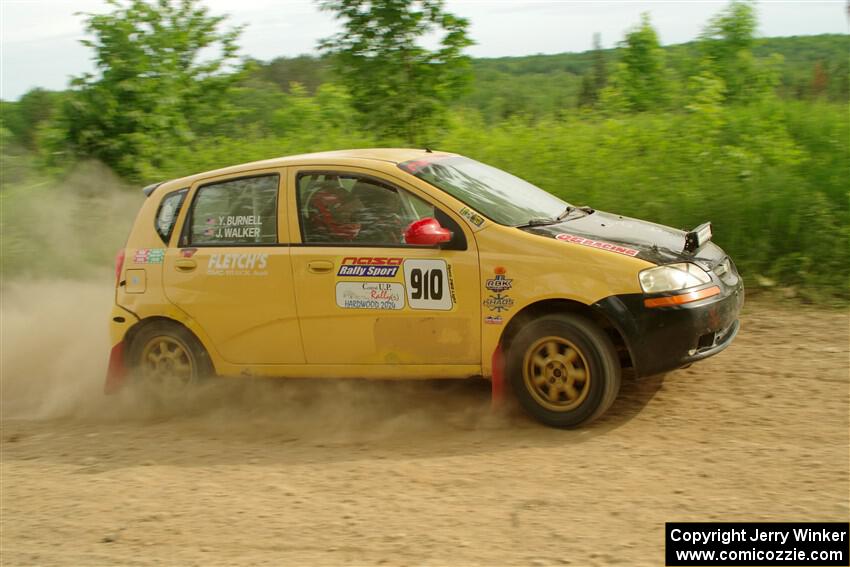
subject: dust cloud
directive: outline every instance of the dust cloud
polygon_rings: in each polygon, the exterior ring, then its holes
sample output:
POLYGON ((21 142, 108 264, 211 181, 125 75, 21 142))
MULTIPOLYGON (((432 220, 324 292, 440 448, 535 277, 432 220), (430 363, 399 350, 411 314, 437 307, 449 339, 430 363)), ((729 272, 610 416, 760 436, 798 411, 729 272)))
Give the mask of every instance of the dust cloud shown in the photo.
POLYGON ((371 431, 370 438, 405 429, 431 428, 437 421, 456 428, 472 428, 493 421, 488 411, 489 394, 486 382, 403 382, 352 380, 289 380, 234 378, 214 378, 181 393, 157 391, 141 384, 131 384, 116 395, 102 394, 109 345, 107 323, 113 297, 111 273, 101 269, 95 278, 85 281, 66 279, 17 280, 4 285, 2 359, 2 411, 5 418, 17 419, 154 420, 186 418, 203 427, 229 429, 240 426, 245 432, 288 433, 300 436, 311 434, 349 439, 348 433, 371 431))
POLYGON ((5 178, 0 195, 2 206, 2 268, 0 314, 0 404, 4 417, 44 418, 69 415, 98 397, 105 369, 108 340, 106 321, 113 295, 112 263, 118 249, 122 247, 142 198, 140 192, 129 187, 103 165, 91 162, 82 164, 60 179, 22 175, 5 178))
POLYGON ((160 420, 189 419, 202 428, 232 429, 235 423, 247 433, 257 432, 359 438, 368 430, 368 438, 439 425, 466 428, 495 425, 489 409, 489 386, 481 381, 444 383, 437 381, 422 382, 244 379, 213 379, 175 396, 134 383, 115 396, 102 394, 109 348, 108 317, 114 296, 113 267, 115 252, 122 247, 143 198, 138 188, 129 188, 103 166, 89 163, 60 180, 3 187, 3 270, 0 312, 0 406, 4 419, 160 420))

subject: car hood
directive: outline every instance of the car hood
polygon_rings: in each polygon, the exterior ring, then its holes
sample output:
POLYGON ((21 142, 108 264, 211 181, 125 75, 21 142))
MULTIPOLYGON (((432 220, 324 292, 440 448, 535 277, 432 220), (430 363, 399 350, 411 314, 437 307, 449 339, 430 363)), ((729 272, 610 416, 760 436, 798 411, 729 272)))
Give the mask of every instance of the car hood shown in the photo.
POLYGON ((601 211, 566 219, 556 224, 540 226, 525 227, 521 229, 538 235, 577 243, 639 258, 657 264, 665 264, 684 261, 694 262, 706 269, 711 269, 725 258, 724 251, 710 241, 694 252, 684 252, 686 231, 662 225, 601 211))

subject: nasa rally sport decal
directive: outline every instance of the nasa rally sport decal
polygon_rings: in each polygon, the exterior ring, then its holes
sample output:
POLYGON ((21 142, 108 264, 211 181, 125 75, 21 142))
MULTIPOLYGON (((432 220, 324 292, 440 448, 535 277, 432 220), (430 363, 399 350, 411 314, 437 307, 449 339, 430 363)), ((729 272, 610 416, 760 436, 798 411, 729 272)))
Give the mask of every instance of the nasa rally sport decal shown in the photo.
POLYGON ((408 306, 412 309, 451 310, 453 306, 452 284, 449 278, 449 271, 445 260, 404 260, 403 266, 407 295, 408 306))
POLYGON ((398 257, 345 257, 342 261, 337 275, 343 277, 379 277, 390 278, 395 277, 404 258, 398 257))

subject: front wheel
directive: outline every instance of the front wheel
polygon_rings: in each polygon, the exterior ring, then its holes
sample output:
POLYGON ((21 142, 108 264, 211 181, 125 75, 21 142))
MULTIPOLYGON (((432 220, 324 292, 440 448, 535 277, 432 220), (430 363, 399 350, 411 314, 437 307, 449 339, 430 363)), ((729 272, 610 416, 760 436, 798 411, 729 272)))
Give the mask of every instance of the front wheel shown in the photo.
POLYGON ((569 428, 588 423, 603 414, 615 400, 620 387, 620 367, 615 348, 609 337, 592 321, 575 314, 546 315, 533 321, 520 331, 512 342, 508 352, 506 371, 514 392, 520 403, 528 413, 546 425, 562 428, 569 428))

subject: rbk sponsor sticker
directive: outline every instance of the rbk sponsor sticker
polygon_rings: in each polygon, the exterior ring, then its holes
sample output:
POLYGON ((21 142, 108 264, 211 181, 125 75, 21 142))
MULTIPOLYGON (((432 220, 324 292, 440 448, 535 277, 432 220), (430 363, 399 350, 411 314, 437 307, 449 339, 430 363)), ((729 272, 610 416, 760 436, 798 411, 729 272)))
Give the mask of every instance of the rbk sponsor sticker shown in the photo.
POLYGON ((506 278, 506 270, 502 267, 498 267, 494 270, 495 274, 494 278, 488 279, 486 280, 485 285, 486 289, 495 292, 503 292, 512 289, 512 279, 506 278))
POLYGON ((337 275, 347 277, 377 277, 388 278, 395 277, 399 269, 403 262, 403 258, 397 257, 344 257, 337 275))

